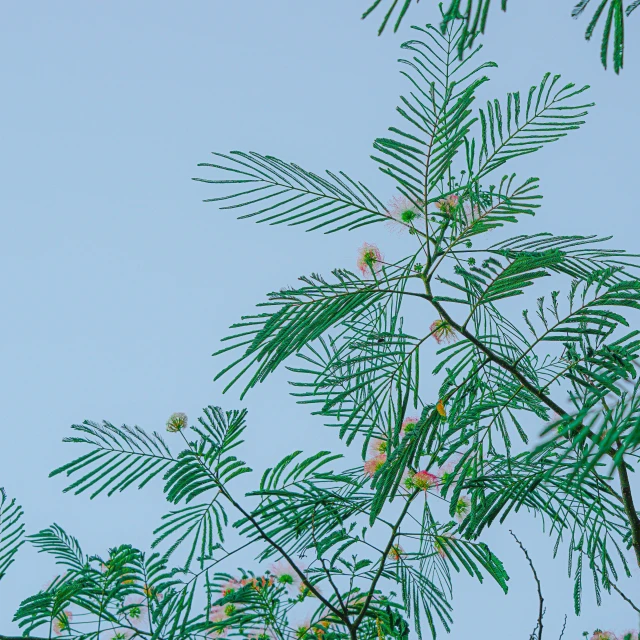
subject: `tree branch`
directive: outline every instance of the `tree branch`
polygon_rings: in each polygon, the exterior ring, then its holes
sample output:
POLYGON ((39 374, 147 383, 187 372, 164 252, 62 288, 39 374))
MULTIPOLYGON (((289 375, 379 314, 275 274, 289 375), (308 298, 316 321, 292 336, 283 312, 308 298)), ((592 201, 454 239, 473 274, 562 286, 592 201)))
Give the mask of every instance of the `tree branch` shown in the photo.
POLYGON ((276 542, 264 531, 255 518, 240 505, 231 495, 222 484, 219 479, 201 459, 200 455, 196 452, 181 431, 180 433, 189 449, 194 452, 197 458, 202 466, 218 486, 221 493, 255 528, 261 538, 280 553, 293 569, 299 577, 307 589, 334 614, 348 626, 348 618, 318 591, 303 572, 296 564, 283 547, 276 542))
MULTIPOLYGON (((453 320, 441 304, 433 298, 428 282, 425 283, 427 298, 439 313, 442 319, 467 339, 491 360, 510 374, 520 382, 522 386, 559 415, 563 417, 569 417, 568 413, 522 374, 514 365, 488 347, 465 328, 453 320)), ((621 498, 632 534, 632 543, 638 565, 640 567, 640 518, 635 508, 626 468, 623 463, 619 467, 622 494, 621 498)), ((607 453, 612 458, 616 455, 617 450, 613 448, 607 453)), ((591 439, 595 438, 594 434, 590 434, 591 439)))
POLYGON ((539 610, 537 626, 538 632, 538 640, 542 640, 544 607, 544 600, 541 589, 541 584, 532 561, 527 551, 511 529, 510 533, 519 545, 530 565, 534 578, 536 582, 539 600, 539 610))
POLYGON ((391 535, 380 561, 380 565, 371 583, 371 587, 368 594, 362 609, 355 621, 353 627, 356 631, 365 616, 374 594, 376 586, 383 572, 386 560, 392 548, 399 529, 402 522, 408 511, 413 500, 419 492, 416 491, 413 495, 407 498, 405 505, 396 523, 392 529, 391 535))

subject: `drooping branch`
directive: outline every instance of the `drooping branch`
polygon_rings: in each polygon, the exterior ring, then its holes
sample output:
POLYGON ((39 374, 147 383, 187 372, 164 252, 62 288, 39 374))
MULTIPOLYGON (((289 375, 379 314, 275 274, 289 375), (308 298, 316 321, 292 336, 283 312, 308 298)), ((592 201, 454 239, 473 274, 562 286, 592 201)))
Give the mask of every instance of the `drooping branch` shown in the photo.
MULTIPOLYGON (((434 299, 429 283, 425 282, 427 299, 449 325, 467 339, 493 362, 509 373, 528 391, 559 415, 563 417, 569 417, 568 413, 550 397, 535 385, 520 372, 517 367, 495 352, 487 346, 467 329, 455 321, 438 301, 434 299)), ((638 565, 640 567, 640 518, 635 508, 630 484, 625 466, 621 464, 619 468, 622 495, 618 496, 623 505, 632 534, 632 543, 638 565)), ((613 448, 608 452, 611 458, 617 454, 617 449, 613 448)), ((597 436, 590 434, 593 439, 597 436)))
POLYGON ((544 608, 544 599, 542 593, 540 581, 533 563, 526 549, 511 529, 510 533, 516 541, 522 550, 531 568, 536 583, 539 600, 539 611, 536 629, 538 630, 538 640, 542 639, 544 608))

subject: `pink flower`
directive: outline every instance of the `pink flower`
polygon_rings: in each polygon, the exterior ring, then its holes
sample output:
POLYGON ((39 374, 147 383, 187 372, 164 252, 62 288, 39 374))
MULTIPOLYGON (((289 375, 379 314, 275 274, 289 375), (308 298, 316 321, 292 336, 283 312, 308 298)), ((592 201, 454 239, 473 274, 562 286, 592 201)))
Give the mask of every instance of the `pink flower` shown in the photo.
POLYGON ((598 630, 594 632, 590 640, 617 640, 616 636, 613 632, 607 631, 602 631, 598 630))
POLYGON ((634 630, 629 630, 625 632, 620 636, 620 640, 639 640, 638 637, 638 632, 634 630))
POLYGON ((421 201, 413 202, 404 196, 394 196, 391 200, 388 206, 388 210, 386 214, 389 219, 389 224, 395 229, 409 228, 410 233, 415 224, 415 221, 421 218, 423 214, 421 210, 423 204, 421 201))
MULTIPOLYGON (((214 605, 209 611, 208 619, 210 622, 218 624, 226 620, 228 617, 224 606, 214 605)), ((228 631, 226 627, 218 627, 218 628, 209 632, 208 636, 213 639, 225 637, 228 631)))
POLYGON ((221 587, 221 593, 223 597, 224 597, 243 587, 242 583, 238 579, 232 578, 224 583, 221 587))
POLYGON ((448 214, 453 212, 457 206, 459 199, 457 195, 451 194, 445 198, 438 201, 435 205, 437 209, 444 213, 448 214))
POLYGON ((439 469, 438 474, 441 479, 443 484, 455 481, 454 471, 462 455, 458 454, 451 458, 439 469))
POLYGON ((364 277, 370 270, 372 274, 381 271, 383 257, 377 246, 372 244, 364 243, 359 251, 357 265, 364 277))
POLYGON ((480 216, 480 210, 477 204, 473 205, 469 202, 465 202, 463 206, 464 211, 467 223, 468 225, 475 220, 480 216))
POLYGON ((131 625, 138 628, 146 623, 148 613, 146 604, 146 599, 143 597, 130 596, 125 599, 123 611, 131 625))
POLYGON ((458 522, 462 522, 470 511, 471 507, 471 502, 468 496, 465 495, 461 495, 458 500, 455 507, 454 514, 455 512, 455 517, 458 522))
POLYGON ((377 456, 382 454, 386 454, 388 448, 388 444, 386 440, 374 438, 370 440, 368 449, 370 454, 373 456, 377 456))
POLYGON ((68 632, 70 628, 70 624, 73 618, 73 613, 69 610, 65 610, 57 616, 53 622, 53 629, 55 634, 59 636, 62 635, 65 631, 68 632))
POLYGON ((393 561, 398 562, 401 557, 405 555, 403 548, 398 544, 392 546, 387 556, 393 560, 393 561))
POLYGON ((442 319, 437 319, 430 326, 430 331, 438 344, 446 343, 448 344, 455 341, 457 337, 456 331, 451 326, 448 322, 442 319))
POLYGON ((446 554, 445 547, 447 544, 447 540, 455 539, 455 536, 451 534, 445 534, 440 536, 436 536, 434 539, 434 549, 442 558, 446 558, 446 554))
POLYGON ((401 435, 407 434, 411 432, 415 427, 418 421, 418 417, 409 417, 404 420, 401 427, 401 435))
POLYGON ((270 571, 276 582, 277 583, 293 589, 298 589, 301 583, 301 579, 297 573, 288 562, 280 561, 271 566, 270 571))
POLYGON ((382 453, 372 458, 371 458, 364 463, 364 473, 372 479, 375 474, 382 466, 386 462, 387 456, 383 453, 382 453))
POLYGON ((426 491, 438 485, 439 483, 439 477, 427 471, 423 470, 413 474, 408 477, 405 483, 408 488, 422 490, 426 491))

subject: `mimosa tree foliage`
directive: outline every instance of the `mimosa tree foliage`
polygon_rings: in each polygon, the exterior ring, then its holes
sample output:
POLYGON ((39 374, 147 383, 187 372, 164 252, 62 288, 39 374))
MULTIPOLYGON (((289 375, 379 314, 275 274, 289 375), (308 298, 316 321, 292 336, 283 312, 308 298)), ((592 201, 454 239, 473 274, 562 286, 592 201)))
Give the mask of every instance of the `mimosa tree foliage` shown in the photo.
MULTIPOLYGON (((606 68, 611 58, 614 70, 617 74, 623 68, 625 17, 629 17, 640 5, 640 0, 579 0, 572 8, 571 14, 572 18, 579 18, 589 9, 593 9, 585 33, 585 39, 589 42, 597 28, 602 27, 600 54, 602 65, 606 68)), ((464 19, 464 34, 459 43, 460 53, 466 48, 472 48, 478 35, 485 33, 492 0, 450 0, 448 7, 443 14, 444 23, 450 20, 464 19)), ((412 5, 417 5, 421 0, 374 0, 363 14, 363 19, 379 8, 384 14, 379 30, 379 35, 391 24, 396 32, 412 5)), ((506 11, 508 0, 495 0, 494 6, 506 11)))
MULTIPOLYGON (((539 150, 581 126, 591 104, 584 101, 585 90, 548 73, 524 94, 516 92, 476 107, 476 93, 495 64, 475 62, 479 49, 457 58, 468 31, 456 21, 445 28, 416 28, 416 39, 404 44, 403 69, 410 88, 397 110, 404 123, 375 141, 373 158, 398 193, 389 206, 364 185, 341 172, 312 173, 296 165, 257 153, 231 152, 202 165, 216 174, 197 180, 228 190, 209 199, 270 225, 287 224, 332 233, 384 222, 406 232, 406 256, 386 262, 377 246, 364 243, 359 256, 360 275, 345 269, 303 277, 297 287, 273 292, 257 313, 238 322, 217 356, 234 356, 218 375, 247 392, 281 366, 288 366, 298 401, 309 405, 362 461, 325 451, 290 453, 263 473, 256 489, 239 498, 237 478, 253 473, 240 454, 247 412, 210 406, 193 426, 178 412, 167 421, 169 437, 107 422, 76 425, 68 441, 82 448, 79 456, 52 472, 71 478, 66 490, 98 497, 160 482, 170 509, 156 529, 152 549, 146 553, 123 544, 104 557, 84 554, 76 540, 55 525, 29 538, 40 551, 52 554, 65 572, 20 605, 15 619, 26 634, 97 639, 100 634, 155 639, 222 637, 342 640, 419 637, 451 629, 453 577, 463 571, 483 582, 487 577, 507 591, 508 572, 482 538, 486 528, 523 509, 538 516, 568 558, 579 612, 585 570, 598 595, 615 590, 633 555, 640 561, 640 528, 627 473, 638 449, 636 363, 640 342, 625 314, 640 306, 640 282, 634 274, 635 259, 591 236, 519 235, 499 240, 489 232, 515 223, 541 206, 537 178, 504 174, 506 164, 539 150), (533 309, 511 319, 507 301, 537 287, 542 289, 533 309), (420 354, 429 340, 438 344, 438 362, 432 372, 420 371, 420 354), (409 323, 402 316, 409 302, 424 307, 409 323), (255 565, 235 569, 239 553, 254 555, 255 565), (564 294, 544 288, 550 277, 566 286, 564 294), (533 443, 543 428, 548 437, 533 443)), ((3 498, 0 545, 0 574, 23 541, 18 509, 3 498)))

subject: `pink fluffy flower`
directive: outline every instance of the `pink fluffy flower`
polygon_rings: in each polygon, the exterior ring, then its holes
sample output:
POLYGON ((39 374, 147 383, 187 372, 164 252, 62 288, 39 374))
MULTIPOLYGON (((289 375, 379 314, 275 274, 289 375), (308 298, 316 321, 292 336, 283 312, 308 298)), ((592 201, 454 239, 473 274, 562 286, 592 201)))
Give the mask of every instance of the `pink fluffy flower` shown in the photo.
POLYGON ((388 443, 385 439, 372 438, 369 443, 369 448, 368 446, 369 453, 373 456, 377 456, 382 454, 386 455, 388 448, 388 443))
POLYGON ((438 474, 440 477, 443 484, 455 481, 457 474, 454 475, 454 471, 461 457, 460 455, 456 455, 448 460, 443 466, 439 468, 438 474))
POLYGON ((435 205, 437 209, 443 213, 450 214, 457 208, 459 199, 457 195, 452 194, 438 201, 435 205))
POLYGON ((592 635, 591 640, 618 640, 616 635, 610 631, 604 631, 598 630, 592 635))
POLYGON ((437 536, 434 540, 434 549, 443 560, 447 555, 445 549, 447 541, 455 538, 455 536, 451 534, 443 534, 445 535, 437 536))
POLYGON ((469 202, 464 202, 463 208, 465 215, 467 224, 470 224, 480 216, 480 210, 477 204, 473 205, 469 202))
POLYGON ((386 462, 387 456, 383 453, 378 455, 365 461, 364 466, 364 472, 368 477, 373 478, 375 474, 382 466, 386 462))
POLYGON ((395 196, 390 201, 386 214, 389 219, 389 224, 395 229, 407 229, 411 230, 415 225, 416 221, 423 216, 421 208, 424 205, 419 200, 416 204, 404 196, 395 196))
POLYGON ((437 319, 430 326, 430 331, 434 338, 438 344, 448 343, 454 342, 457 338, 457 334, 455 330, 448 322, 442 319, 437 319))
POLYGON ((401 435, 407 434, 411 432, 415 427, 418 421, 418 417, 407 417, 403 422, 401 428, 401 435))
MULTIPOLYGON (((209 611, 208 620, 213 623, 220 623, 226 620, 228 617, 224 606, 218 605, 213 605, 209 611)), ((208 636, 212 639, 226 637, 228 629, 220 627, 209 632, 208 636)))
POLYGON ((434 487, 438 486, 439 482, 438 476, 425 470, 414 473, 407 478, 406 484, 408 488, 416 489, 426 491, 434 487))
POLYGON ((223 597, 228 595, 239 589, 243 587, 242 582, 234 578, 231 578, 226 582, 222 584, 220 590, 223 597))
POLYGON ((270 571, 271 574, 277 583, 292 589, 298 589, 301 583, 301 579, 288 562, 280 561, 271 566, 270 571))
POLYGON ((468 496, 464 495, 461 495, 458 500, 456 504, 454 512, 456 520, 458 520, 458 522, 462 522, 466 517, 470 511, 471 507, 471 502, 468 496))
POLYGON ((146 623, 148 614, 146 603, 146 598, 139 596, 130 596, 125 599, 123 611, 131 625, 137 628, 141 627, 146 623))
POLYGON ((53 622, 53 630, 55 634, 59 636, 65 632, 69 632, 70 624, 73 618, 73 613, 69 610, 65 610, 57 616, 53 622))
POLYGON ((360 249, 358 255, 357 266, 365 277, 369 271, 373 274, 379 272, 382 266, 383 255, 377 246, 369 243, 364 243, 360 249))
POLYGON ((634 630, 630 630, 623 632, 624 633, 620 636, 620 640, 638 640, 639 638, 638 632, 634 630))

